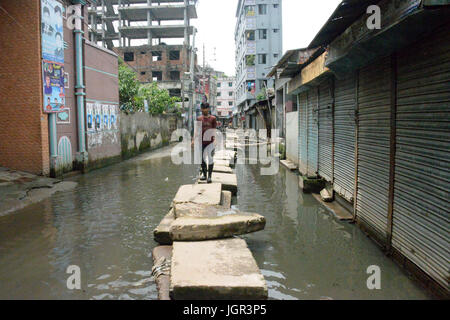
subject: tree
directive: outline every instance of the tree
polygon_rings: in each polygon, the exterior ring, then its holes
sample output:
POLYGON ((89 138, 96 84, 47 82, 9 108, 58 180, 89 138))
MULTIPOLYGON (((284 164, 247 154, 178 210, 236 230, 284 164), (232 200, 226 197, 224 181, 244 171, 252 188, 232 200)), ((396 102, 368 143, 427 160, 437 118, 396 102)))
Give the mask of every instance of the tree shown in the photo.
POLYGON ((143 85, 137 79, 135 72, 128 67, 123 61, 119 60, 119 97, 121 108, 121 110, 127 113, 131 113, 145 110, 144 109, 144 101, 147 100, 149 107, 149 113, 153 114, 172 113, 182 113, 177 107, 176 103, 182 100, 177 97, 171 97, 168 90, 162 89, 159 88, 156 82, 143 85))
POLYGON ((140 86, 141 86, 136 77, 136 74, 127 66, 119 59, 119 99, 120 105, 122 110, 126 112, 134 112, 139 110, 141 106, 138 103, 136 99, 138 95, 140 86))

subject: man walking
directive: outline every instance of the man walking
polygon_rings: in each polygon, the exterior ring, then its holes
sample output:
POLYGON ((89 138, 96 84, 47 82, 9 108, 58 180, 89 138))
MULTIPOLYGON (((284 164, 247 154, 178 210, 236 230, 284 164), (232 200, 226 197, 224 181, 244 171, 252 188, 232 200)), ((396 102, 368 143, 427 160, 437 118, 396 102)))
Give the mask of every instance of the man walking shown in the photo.
POLYGON ((201 163, 202 175, 200 179, 202 181, 207 180, 207 184, 212 182, 212 175, 214 163, 213 162, 214 151, 215 131, 217 127, 217 121, 215 116, 210 115, 210 108, 209 103, 206 102, 201 104, 201 108, 202 116, 198 117, 197 121, 201 122, 202 126, 202 135, 201 139, 202 143, 202 165, 201 163), (206 158, 208 158, 208 168, 206 162, 206 158))

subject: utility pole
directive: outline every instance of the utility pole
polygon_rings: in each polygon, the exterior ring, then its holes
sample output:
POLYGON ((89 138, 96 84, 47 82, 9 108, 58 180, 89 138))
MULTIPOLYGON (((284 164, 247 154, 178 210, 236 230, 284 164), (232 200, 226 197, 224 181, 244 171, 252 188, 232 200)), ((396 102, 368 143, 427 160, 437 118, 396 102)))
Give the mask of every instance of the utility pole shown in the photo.
POLYGON ((202 77, 203 85, 203 91, 204 99, 206 96, 206 78, 205 69, 206 65, 205 54, 205 45, 203 42, 203 73, 202 77))
POLYGON ((193 33, 193 40, 191 49, 190 70, 190 81, 191 85, 190 92, 189 113, 188 118, 188 125, 189 131, 192 135, 193 123, 193 116, 194 102, 195 80, 195 66, 194 68, 195 60, 195 39, 197 30, 194 26, 193 33))

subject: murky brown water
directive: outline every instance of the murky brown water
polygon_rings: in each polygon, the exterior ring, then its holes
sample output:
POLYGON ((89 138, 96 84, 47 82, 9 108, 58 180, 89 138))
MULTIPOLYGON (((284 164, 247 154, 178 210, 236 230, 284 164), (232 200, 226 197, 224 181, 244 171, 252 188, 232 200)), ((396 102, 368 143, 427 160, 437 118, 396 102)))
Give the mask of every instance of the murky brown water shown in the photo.
MULTIPOLYGON (((151 251, 156 244, 153 240, 153 230, 167 212, 169 205, 180 185, 192 183, 197 172, 195 166, 175 166, 165 152, 158 152, 74 178, 80 183, 75 191, 56 195, 47 200, 7 216, 0 217, 0 299, 157 299, 156 287, 150 276, 152 266, 151 251), (68 265, 77 265, 81 268, 82 290, 69 290, 66 285, 68 265)), ((238 204, 241 209, 257 212, 267 216, 266 230, 245 237, 268 283, 270 297, 276 299, 317 299, 324 297, 339 299, 371 299, 426 298, 425 294, 390 260, 355 226, 338 222, 309 195, 304 195, 298 190, 297 177, 281 168, 278 176, 260 176, 256 166, 237 166, 239 186, 238 204), (382 271, 382 290, 374 292, 366 289, 366 267, 373 264, 380 266, 382 271)))

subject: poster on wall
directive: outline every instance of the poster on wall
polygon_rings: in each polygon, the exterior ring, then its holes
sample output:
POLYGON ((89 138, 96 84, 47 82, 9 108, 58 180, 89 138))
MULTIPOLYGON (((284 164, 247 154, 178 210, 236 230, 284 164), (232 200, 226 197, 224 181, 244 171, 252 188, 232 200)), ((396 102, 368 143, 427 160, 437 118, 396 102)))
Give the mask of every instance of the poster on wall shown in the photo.
POLYGON ((87 131, 90 132, 95 132, 94 122, 93 111, 93 104, 91 103, 87 103, 86 106, 86 118, 87 124, 86 122, 87 131))
POLYGON ((55 0, 41 0, 41 28, 42 50, 42 57, 44 60, 56 62, 62 64, 64 63, 63 20, 63 11, 64 9, 61 3, 55 0))
POLYGON ((63 28, 63 5, 59 2, 55 0, 41 0, 41 28, 42 66, 43 88, 43 111, 47 113, 52 113, 64 111, 65 106, 65 88, 64 55, 63 28))
POLYGON ((110 105, 110 127, 112 130, 116 130, 117 128, 117 121, 116 110, 116 106, 114 105, 110 105))
POLYGON ((93 111, 94 116, 95 130, 98 132, 102 131, 102 109, 100 104, 96 103, 94 106, 94 113, 93 111))
POLYGON ((103 126, 104 130, 106 130, 110 129, 109 124, 109 105, 102 105, 102 110, 103 126))
POLYGON ((64 68, 63 64, 61 64, 49 61, 43 60, 42 65, 43 84, 44 102, 44 111, 48 113, 56 112, 60 112, 64 109, 65 103, 64 73, 64 68))

